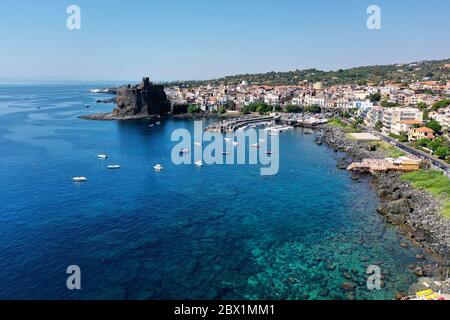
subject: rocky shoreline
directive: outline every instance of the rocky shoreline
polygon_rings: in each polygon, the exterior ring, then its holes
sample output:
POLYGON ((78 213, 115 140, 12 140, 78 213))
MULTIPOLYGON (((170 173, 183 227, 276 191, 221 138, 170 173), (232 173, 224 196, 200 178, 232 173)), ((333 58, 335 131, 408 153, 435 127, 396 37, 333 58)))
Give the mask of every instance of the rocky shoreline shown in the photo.
MULTIPOLYGON (((387 221, 392 224, 400 226, 407 225, 410 229, 410 238, 423 245, 432 252, 438 253, 442 255, 450 255, 450 221, 439 214, 443 204, 441 200, 422 190, 415 189, 408 183, 401 180, 399 174, 391 173, 375 175, 372 181, 378 195, 382 201, 381 206, 377 209, 379 213, 386 217, 387 221)), ((347 156, 339 161, 338 166, 343 169, 347 167, 352 161, 360 161, 363 159, 381 159, 386 157, 385 151, 379 149, 370 151, 366 144, 351 140, 340 128, 329 126, 322 127, 322 141, 329 145, 333 150, 347 153, 347 156)), ((359 174, 354 173, 355 180, 359 174)))
POLYGON ((78 118, 86 120, 110 121, 117 120, 140 120, 144 119, 153 120, 158 118, 158 116, 154 115, 122 115, 112 112, 108 113, 101 113, 89 115, 82 115, 78 117, 78 118))
MULTIPOLYGON (((444 278, 450 264, 450 220, 445 218, 440 214, 443 204, 442 200, 430 194, 423 190, 415 189, 410 183, 402 181, 399 174, 388 173, 374 175, 371 182, 381 201, 378 211, 384 217, 388 223, 397 227, 400 233, 417 245, 425 248, 426 252, 432 255, 437 264, 433 265, 420 264, 423 257, 417 256, 419 262, 409 268, 419 277, 433 276, 440 279, 444 278)), ((386 151, 380 149, 370 150, 366 144, 350 139, 341 128, 326 125, 321 128, 322 141, 334 150, 343 152, 347 155, 339 161, 337 166, 342 169, 346 169, 351 162, 366 159, 381 159, 386 157, 386 151)), ((352 172, 352 178, 357 181, 361 174, 352 172)), ((408 247, 403 242, 401 246, 408 247)))

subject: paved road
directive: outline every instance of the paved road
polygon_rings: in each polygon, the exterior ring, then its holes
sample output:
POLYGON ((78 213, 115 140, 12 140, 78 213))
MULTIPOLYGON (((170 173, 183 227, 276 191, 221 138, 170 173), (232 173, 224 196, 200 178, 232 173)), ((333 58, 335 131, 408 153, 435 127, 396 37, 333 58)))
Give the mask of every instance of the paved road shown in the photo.
POLYGON ((427 159, 431 161, 435 166, 443 170, 447 173, 450 174, 450 165, 444 161, 436 158, 429 154, 420 150, 418 150, 404 143, 399 142, 396 140, 390 137, 386 136, 382 134, 373 132, 376 135, 380 138, 389 143, 393 144, 398 148, 410 153, 423 159, 427 159))

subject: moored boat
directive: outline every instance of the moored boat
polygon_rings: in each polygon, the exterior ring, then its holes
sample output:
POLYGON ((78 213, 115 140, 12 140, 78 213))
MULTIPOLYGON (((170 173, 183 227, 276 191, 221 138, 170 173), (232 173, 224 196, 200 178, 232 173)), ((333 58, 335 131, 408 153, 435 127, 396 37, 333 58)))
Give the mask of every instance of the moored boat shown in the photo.
POLYGON ((73 177, 72 180, 76 182, 86 182, 88 179, 86 177, 82 176, 76 176, 78 177, 73 177))
POLYGON ((200 160, 196 161, 195 160, 195 165, 198 166, 203 166, 203 162, 200 160))

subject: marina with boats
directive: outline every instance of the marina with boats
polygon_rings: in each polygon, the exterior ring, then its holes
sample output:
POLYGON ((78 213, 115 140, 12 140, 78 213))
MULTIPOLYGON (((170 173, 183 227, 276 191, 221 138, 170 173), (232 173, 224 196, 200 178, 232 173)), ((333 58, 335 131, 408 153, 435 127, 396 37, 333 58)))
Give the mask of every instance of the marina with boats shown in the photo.
POLYGON ((225 133, 229 133, 250 128, 259 128, 264 127, 269 128, 271 132, 279 132, 291 129, 295 127, 303 127, 312 128, 326 123, 330 120, 320 115, 296 114, 282 115, 272 114, 271 116, 253 117, 247 117, 229 120, 225 120, 211 124, 204 131, 225 133))

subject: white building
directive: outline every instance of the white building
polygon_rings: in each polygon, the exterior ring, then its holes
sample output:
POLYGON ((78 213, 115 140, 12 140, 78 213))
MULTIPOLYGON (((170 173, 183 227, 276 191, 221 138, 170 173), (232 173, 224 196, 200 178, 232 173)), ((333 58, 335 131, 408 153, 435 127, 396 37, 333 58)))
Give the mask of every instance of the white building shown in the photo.
POLYGON ((403 121, 423 121, 423 112, 418 109, 409 107, 407 108, 385 108, 383 111, 383 132, 386 134, 392 133, 399 134, 394 132, 396 127, 403 121))

